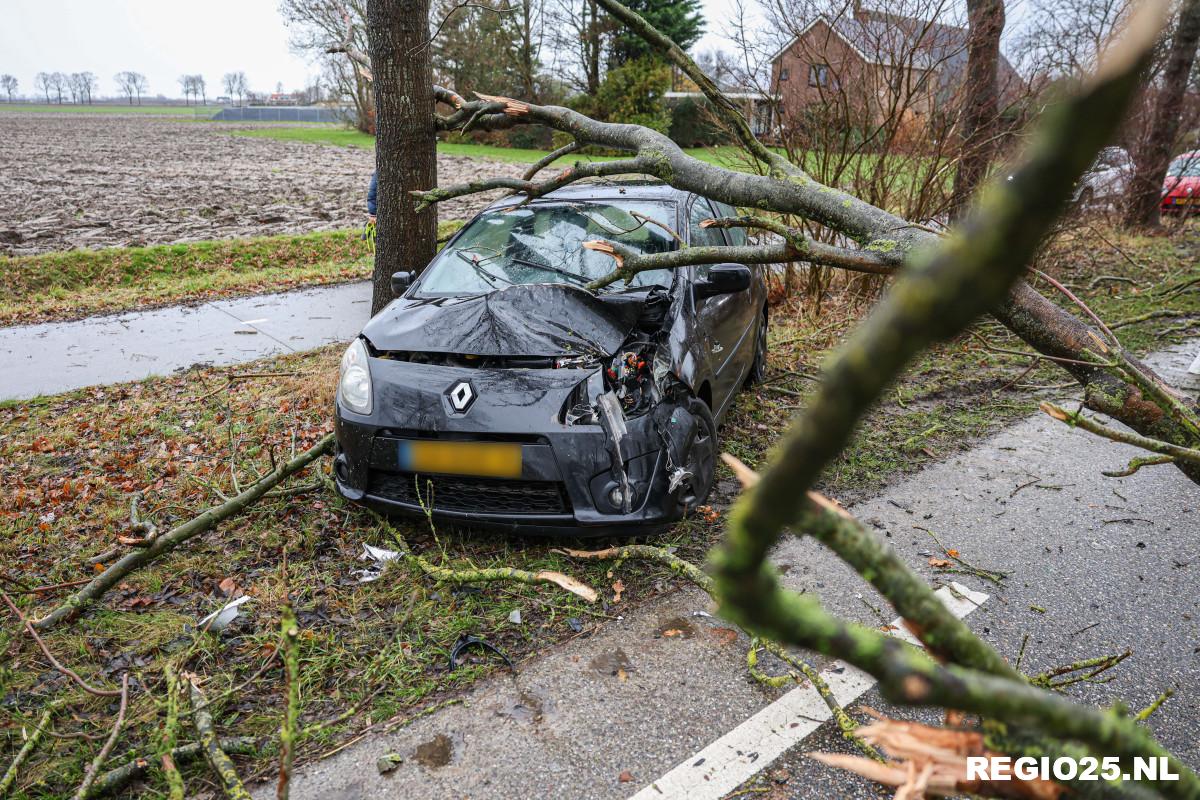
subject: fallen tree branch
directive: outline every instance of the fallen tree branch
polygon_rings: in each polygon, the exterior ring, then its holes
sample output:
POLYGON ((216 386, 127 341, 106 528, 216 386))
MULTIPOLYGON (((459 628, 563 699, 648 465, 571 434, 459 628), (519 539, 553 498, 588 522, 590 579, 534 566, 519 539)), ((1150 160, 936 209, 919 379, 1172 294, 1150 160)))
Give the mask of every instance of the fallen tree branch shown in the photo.
POLYGON ((119 708, 110 734, 105 743, 87 768, 83 779, 74 796, 74 800, 85 800, 89 794, 100 768, 107 759, 119 736, 124 724, 128 702, 129 673, 125 672, 122 677, 122 683, 119 708))
POLYGON ((1157 465, 1174 463, 1176 459, 1172 456, 1162 455, 1157 456, 1139 457, 1132 458, 1125 469, 1112 471, 1102 471, 1101 474, 1107 477, 1125 477, 1133 475, 1143 467, 1157 465))
POLYGON ((6 797, 15 780, 18 773, 25 760, 30 756, 35 749, 48 725, 54 712, 57 708, 57 704, 52 704, 44 710, 35 727, 27 738, 0 780, 0 798, 6 797))
MULTIPOLYGON (((97 779, 93 786, 89 797, 98 797, 118 792, 134 781, 146 776, 150 768, 150 762, 142 758, 134 758, 127 763, 105 773, 97 779)), ((228 754, 249 755, 257 752, 257 741, 251 737, 229 737, 219 739, 218 745, 222 751, 228 754)), ((204 755, 204 745, 200 743, 191 743, 173 748, 169 754, 173 764, 180 765, 192 761, 204 755)))
POLYGON ((1153 439, 1134 433, 1120 431, 1110 428, 1083 415, 1080 411, 1070 412, 1050 402, 1044 401, 1038 406, 1043 412, 1057 420, 1113 441, 1130 445, 1179 460, 1200 464, 1200 450, 1153 439))
POLYGON ((181 683, 169 661, 165 666, 164 671, 166 698, 166 719, 159 740, 158 755, 167 782, 169 800, 183 800, 185 793, 185 787, 174 757, 178 730, 181 683))
POLYGON ((232 800, 253 800, 240 779, 233 763, 223 749, 215 731, 212 715, 204 706, 205 699, 193 676, 189 679, 191 702, 194 708, 204 708, 193 712, 192 717, 197 731, 200 735, 202 748, 207 761, 220 780, 225 795, 232 800))
POLYGON ((332 450, 334 434, 328 434, 306 451, 290 461, 280 464, 263 478, 220 505, 211 508, 183 524, 155 538, 149 546, 128 553, 85 586, 44 617, 34 622, 33 626, 43 630, 76 617, 88 606, 133 572, 153 562, 187 541, 243 511, 280 483, 332 450))
POLYGON ((1168 319, 1184 317, 1193 317, 1200 316, 1200 312, 1194 311, 1176 311, 1159 309, 1114 322, 1109 325, 1109 329, 1116 329, 1133 325, 1156 319, 1168 319))
POLYGON ((46 644, 38 634, 35 628, 22 613, 6 592, 0 591, 0 596, 37 644, 45 656, 56 670, 70 678, 81 688, 88 693, 96 696, 107 697, 120 696, 124 693, 119 690, 106 690, 93 687, 85 681, 74 671, 60 663, 49 650, 46 644))

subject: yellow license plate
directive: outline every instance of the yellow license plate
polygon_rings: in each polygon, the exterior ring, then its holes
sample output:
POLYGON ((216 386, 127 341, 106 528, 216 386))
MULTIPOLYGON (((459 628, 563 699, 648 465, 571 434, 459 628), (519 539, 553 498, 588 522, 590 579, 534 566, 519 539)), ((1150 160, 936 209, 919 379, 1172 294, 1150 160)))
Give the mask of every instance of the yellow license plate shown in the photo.
POLYGON ((470 475, 492 477, 519 478, 522 471, 522 450, 520 444, 476 442, 400 441, 399 446, 399 465, 401 469, 412 472, 470 475))

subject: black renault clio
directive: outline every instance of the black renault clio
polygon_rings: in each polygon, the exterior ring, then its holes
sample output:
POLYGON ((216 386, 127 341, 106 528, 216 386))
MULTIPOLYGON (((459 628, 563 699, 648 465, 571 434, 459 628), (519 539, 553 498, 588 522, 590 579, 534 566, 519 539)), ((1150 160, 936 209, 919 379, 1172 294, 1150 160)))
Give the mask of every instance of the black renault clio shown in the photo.
POLYGON ((645 272, 593 292, 585 286, 613 270, 612 257, 581 247, 588 240, 616 241, 644 253, 664 252, 680 245, 741 245, 744 232, 700 225, 706 219, 734 215, 732 208, 658 183, 610 182, 574 185, 525 204, 516 196, 499 200, 465 226, 413 282, 402 272, 393 278, 400 297, 371 319, 343 356, 336 400, 336 480, 342 495, 383 511, 424 515, 468 525, 574 535, 619 533, 668 524, 706 500, 713 483, 717 453, 717 426, 742 384, 763 377, 767 325, 765 284, 761 268, 729 263, 645 272))

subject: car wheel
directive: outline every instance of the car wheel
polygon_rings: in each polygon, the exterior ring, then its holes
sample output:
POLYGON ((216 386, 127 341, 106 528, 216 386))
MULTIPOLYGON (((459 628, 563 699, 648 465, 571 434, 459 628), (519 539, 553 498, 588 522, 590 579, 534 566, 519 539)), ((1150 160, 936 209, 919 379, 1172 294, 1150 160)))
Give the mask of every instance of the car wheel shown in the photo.
POLYGON ((765 308, 759 317, 758 326, 756 337, 754 358, 745 382, 747 386, 759 383, 766 379, 767 363, 767 335, 768 323, 765 308))
POLYGON ((718 448, 716 424, 708 405, 698 398, 690 398, 686 408, 697 419, 697 428, 688 449, 684 462, 684 469, 690 474, 679 501, 689 510, 706 503, 715 479, 715 466, 718 448))

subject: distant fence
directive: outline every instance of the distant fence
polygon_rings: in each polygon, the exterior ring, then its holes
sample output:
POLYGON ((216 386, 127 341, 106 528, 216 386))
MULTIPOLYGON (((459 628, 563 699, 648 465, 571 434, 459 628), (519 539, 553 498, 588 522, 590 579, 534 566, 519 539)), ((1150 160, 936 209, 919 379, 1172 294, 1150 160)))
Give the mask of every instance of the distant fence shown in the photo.
POLYGON ((225 107, 212 118, 219 121, 271 121, 294 122, 339 122, 354 114, 346 109, 319 107, 271 106, 249 106, 247 107, 225 107))

